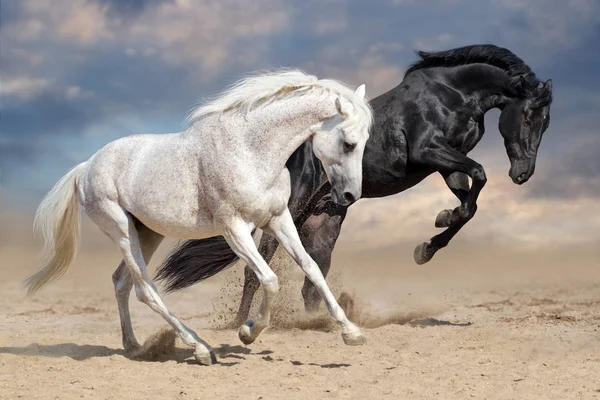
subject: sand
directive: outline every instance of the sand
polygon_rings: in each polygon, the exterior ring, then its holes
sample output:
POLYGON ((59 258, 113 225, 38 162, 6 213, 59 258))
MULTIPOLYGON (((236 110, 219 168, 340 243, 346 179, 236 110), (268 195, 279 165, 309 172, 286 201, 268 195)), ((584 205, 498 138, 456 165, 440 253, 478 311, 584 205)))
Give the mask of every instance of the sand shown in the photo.
MULTIPOLYGON (((330 283, 335 293, 355 302, 349 315, 364 328, 367 344, 360 347, 344 346, 339 330, 324 313, 310 318, 303 314, 299 295, 302 274, 281 252, 275 261, 282 285, 273 327, 263 333, 255 345, 243 346, 234 329, 223 328, 231 318, 240 296, 242 268, 235 268, 188 290, 163 297, 170 309, 216 349, 219 364, 211 367, 198 366, 190 350, 166 328, 168 324, 131 296, 134 328, 140 341, 147 340, 148 355, 145 359, 127 357, 121 348, 119 323, 110 276, 120 259, 115 248, 103 237, 84 231, 84 247, 73 268, 59 281, 45 288, 31 300, 26 299, 19 282, 35 269, 39 247, 5 235, 0 248, 0 399, 340 399, 600 399, 600 254, 598 247, 518 249, 499 246, 471 248, 459 240, 426 265, 417 267, 412 261, 412 244, 357 252, 340 245, 334 254, 334 265, 330 283)), ((166 243, 158 253, 160 258, 172 243, 166 243)))

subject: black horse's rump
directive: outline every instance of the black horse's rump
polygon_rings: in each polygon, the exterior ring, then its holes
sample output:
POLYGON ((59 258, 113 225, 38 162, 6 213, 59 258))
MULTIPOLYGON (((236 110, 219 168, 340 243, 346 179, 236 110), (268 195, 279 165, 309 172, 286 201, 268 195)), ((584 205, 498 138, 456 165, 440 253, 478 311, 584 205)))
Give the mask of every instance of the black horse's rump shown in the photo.
MULTIPOLYGON (((416 248, 415 259, 417 263, 427 262, 457 234, 476 212, 478 195, 487 181, 482 165, 466 156, 478 143, 484 132, 484 113, 493 108, 501 109, 499 126, 511 164, 509 174, 515 183, 522 184, 533 175, 537 153, 543 134, 549 126, 549 111, 552 100, 552 81, 541 82, 523 61, 509 50, 492 45, 474 45, 438 52, 417 52, 421 59, 409 68, 401 84, 371 101, 374 114, 374 122, 363 158, 363 198, 383 197, 401 192, 419 183, 430 174, 438 172, 462 205, 452 210, 442 210, 436 219, 436 226, 447 229, 416 248)), ((292 190, 289 207, 306 249, 326 275, 330 267, 331 255, 347 210, 341 207, 325 214, 317 205, 324 197, 322 187, 328 182, 308 142, 292 155, 287 165, 292 175, 292 190)), ((238 258, 220 236, 207 239, 188 241, 174 251, 158 271, 157 279, 167 282, 168 291, 183 289, 224 269, 238 258)), ((247 273, 240 315, 248 313, 252 296, 259 285, 253 273, 247 273)), ((273 237, 264 235, 259 250, 268 263, 278 245, 273 237)), ((318 295, 311 282, 305 281, 303 292, 307 309, 318 304, 318 295)))

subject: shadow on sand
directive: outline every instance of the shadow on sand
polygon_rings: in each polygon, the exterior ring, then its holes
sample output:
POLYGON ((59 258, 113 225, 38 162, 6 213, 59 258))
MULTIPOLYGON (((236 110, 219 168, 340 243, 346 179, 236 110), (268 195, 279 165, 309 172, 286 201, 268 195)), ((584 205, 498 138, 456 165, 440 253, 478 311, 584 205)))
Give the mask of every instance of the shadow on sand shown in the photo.
POLYGON ((435 326, 456 326, 461 327, 470 326, 474 323, 470 322, 460 323, 455 323, 443 320, 439 320, 434 318, 424 318, 422 319, 417 319, 411 320, 408 324, 412 326, 428 327, 435 326))
POLYGON ((24 347, 0 347, 0 354, 9 354, 21 356, 63 357, 68 357, 74 360, 81 361, 96 357, 108 357, 114 355, 125 355, 124 349, 112 349, 105 346, 89 345, 78 345, 73 343, 69 343, 49 345, 41 345, 36 342, 24 347))
MULTIPOLYGON (((0 347, 0 354, 10 354, 18 356, 36 356, 56 358, 63 357, 68 357, 77 361, 82 361, 97 357, 122 356, 134 361, 149 362, 161 362, 174 361, 178 363, 197 364, 193 352, 193 348, 183 348, 173 347, 159 351, 150 351, 141 356, 128 354, 122 349, 113 349, 105 346, 95 345, 80 345, 73 343, 68 343, 48 345, 41 345, 37 343, 33 343, 23 347, 0 347)), ((246 359, 241 355, 248 355, 252 353, 251 349, 240 345, 222 344, 218 347, 213 348, 219 359, 246 359)), ((223 362, 221 360, 218 364, 224 366, 232 366, 240 363, 238 362, 223 362)), ((255 355, 267 355, 273 353, 271 350, 263 350, 255 355)))

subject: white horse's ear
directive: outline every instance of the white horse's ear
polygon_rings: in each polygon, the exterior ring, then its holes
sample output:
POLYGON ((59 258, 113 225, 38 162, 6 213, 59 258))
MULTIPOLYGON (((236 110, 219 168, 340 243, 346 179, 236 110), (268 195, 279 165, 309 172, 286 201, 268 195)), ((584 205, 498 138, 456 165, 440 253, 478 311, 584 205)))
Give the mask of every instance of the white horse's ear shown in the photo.
POLYGON ((336 97, 335 102, 336 107, 339 114, 343 117, 347 117, 347 114, 344 110, 341 102, 340 97, 336 97))
POLYGON ((365 84, 362 84, 356 89, 355 94, 358 98, 362 100, 365 96, 366 89, 365 84))

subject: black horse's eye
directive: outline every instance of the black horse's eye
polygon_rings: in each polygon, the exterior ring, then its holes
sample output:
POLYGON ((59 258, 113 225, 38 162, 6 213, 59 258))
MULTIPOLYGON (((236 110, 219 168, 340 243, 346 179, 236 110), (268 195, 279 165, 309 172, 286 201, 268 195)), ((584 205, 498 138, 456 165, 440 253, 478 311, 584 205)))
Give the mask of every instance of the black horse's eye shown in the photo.
POLYGON ((356 147, 356 144, 354 143, 344 142, 344 151, 348 153, 353 151, 356 147))

